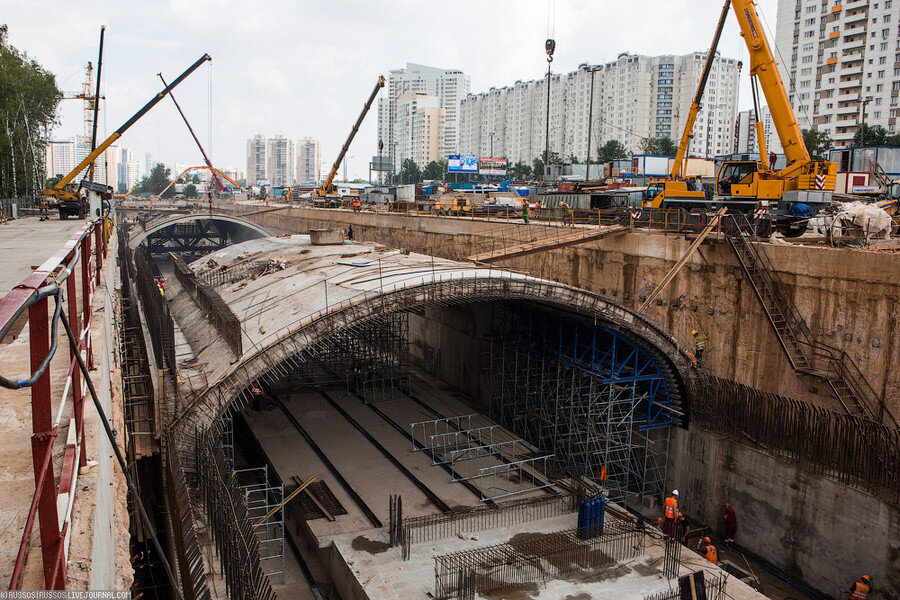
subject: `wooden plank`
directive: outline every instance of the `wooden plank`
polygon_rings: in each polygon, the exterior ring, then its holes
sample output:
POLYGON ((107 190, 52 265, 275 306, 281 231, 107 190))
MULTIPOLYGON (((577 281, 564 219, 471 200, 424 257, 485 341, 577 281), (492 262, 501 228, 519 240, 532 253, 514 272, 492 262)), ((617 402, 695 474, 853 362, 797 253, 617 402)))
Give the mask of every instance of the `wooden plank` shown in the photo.
POLYGON ((470 261, 482 263, 489 263, 499 260, 514 258, 547 250, 555 249, 603 238, 612 235, 626 232, 630 228, 620 225, 606 226, 595 229, 581 231, 577 233, 564 236, 543 239, 532 242, 510 246, 496 250, 467 257, 470 261))

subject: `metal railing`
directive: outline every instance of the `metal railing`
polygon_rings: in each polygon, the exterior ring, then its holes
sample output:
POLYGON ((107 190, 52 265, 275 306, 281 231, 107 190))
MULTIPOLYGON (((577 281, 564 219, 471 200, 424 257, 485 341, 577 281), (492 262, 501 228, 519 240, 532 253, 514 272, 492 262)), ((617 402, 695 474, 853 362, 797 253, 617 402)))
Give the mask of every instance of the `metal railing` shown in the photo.
POLYGON ((8 388, 30 388, 33 431, 32 443, 35 483, 35 490, 26 518, 9 589, 19 589, 26 557, 31 544, 34 521, 39 520, 45 589, 65 589, 66 563, 72 528, 72 510, 75 499, 79 469, 88 463, 84 442, 84 406, 87 395, 86 383, 78 366, 79 355, 88 368, 93 367, 92 328, 94 291, 101 281, 101 272, 108 242, 107 219, 99 219, 88 223, 49 259, 0 300, 0 341, 8 335, 21 315, 28 315, 30 365, 34 373, 26 379, 4 380, 3 385, 8 388), (57 346, 58 319, 66 318, 77 345, 69 344, 70 359, 63 370, 50 363, 57 346), (72 401, 66 442, 62 460, 57 463, 53 460, 54 445, 64 420, 65 408, 70 396, 72 401), (51 372, 65 373, 63 390, 56 407, 51 389, 51 372), (52 318, 49 312, 49 298, 55 297, 56 306, 52 318), (64 318, 61 311, 64 304, 69 308, 64 318))

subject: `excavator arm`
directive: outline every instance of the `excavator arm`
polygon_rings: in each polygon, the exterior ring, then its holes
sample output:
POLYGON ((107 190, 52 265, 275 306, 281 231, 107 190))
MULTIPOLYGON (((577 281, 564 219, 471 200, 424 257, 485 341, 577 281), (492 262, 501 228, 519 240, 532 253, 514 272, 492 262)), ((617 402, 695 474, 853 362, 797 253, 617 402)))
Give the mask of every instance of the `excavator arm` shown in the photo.
POLYGON ((385 86, 385 80, 383 76, 379 76, 378 80, 363 109, 353 127, 350 133, 330 171, 328 176, 321 186, 315 192, 316 197, 323 197, 334 193, 333 182, 338 172, 340 166, 361 124, 380 90, 385 86))

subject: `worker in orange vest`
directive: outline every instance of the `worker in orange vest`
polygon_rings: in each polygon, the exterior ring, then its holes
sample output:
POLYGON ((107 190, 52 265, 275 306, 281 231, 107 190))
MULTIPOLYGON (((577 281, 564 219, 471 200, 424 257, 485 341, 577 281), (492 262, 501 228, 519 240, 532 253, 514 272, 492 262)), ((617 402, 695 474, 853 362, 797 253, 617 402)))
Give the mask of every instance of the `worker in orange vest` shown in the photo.
POLYGON ((703 553, 704 558, 717 565, 718 563, 718 554, 716 546, 712 544, 711 540, 708 536, 703 538, 699 548, 703 553))
POLYGON ((672 495, 666 498, 664 504, 664 521, 662 530, 664 534, 670 537, 675 537, 676 533, 676 524, 678 519, 679 513, 677 498, 679 493, 677 489, 673 490, 672 495))
POLYGON ((856 583, 848 590, 841 590, 849 593, 849 600, 866 600, 871 589, 871 578, 867 575, 862 575, 856 583))

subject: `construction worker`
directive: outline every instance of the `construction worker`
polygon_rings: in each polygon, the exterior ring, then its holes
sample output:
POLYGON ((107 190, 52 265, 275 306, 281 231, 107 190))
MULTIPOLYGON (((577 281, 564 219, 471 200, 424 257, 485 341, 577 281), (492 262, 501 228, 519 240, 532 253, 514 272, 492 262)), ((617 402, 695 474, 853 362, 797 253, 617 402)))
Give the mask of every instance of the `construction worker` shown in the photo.
POLYGON ((705 350, 705 346, 706 340, 704 334, 695 329, 691 331, 691 333, 695 340, 695 363, 698 368, 702 368, 702 357, 705 350))
POLYGON ((866 600, 871 589, 871 578, 867 575, 862 575, 857 582, 856 581, 849 590, 843 590, 841 591, 849 593, 849 600, 866 600))
POLYGON ((724 503, 722 518, 725 524, 724 540, 727 545, 731 545, 734 544, 734 537, 736 529, 736 516, 729 502, 724 503))
POLYGON ((664 520, 662 530, 665 535, 669 537, 675 537, 676 533, 676 525, 678 520, 679 512, 677 499, 679 494, 677 489, 672 491, 672 495, 666 498, 664 504, 664 520))
POLYGON ((706 536, 699 545, 699 549, 703 554, 704 558, 717 565, 718 563, 718 552, 716 546, 711 541, 710 537, 706 536))
POLYGON ((353 197, 352 202, 352 208, 354 212, 361 212, 361 203, 358 197, 353 197))

